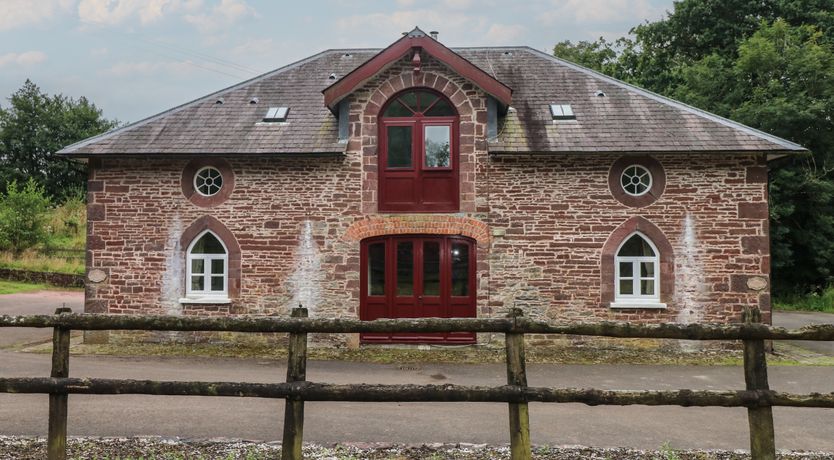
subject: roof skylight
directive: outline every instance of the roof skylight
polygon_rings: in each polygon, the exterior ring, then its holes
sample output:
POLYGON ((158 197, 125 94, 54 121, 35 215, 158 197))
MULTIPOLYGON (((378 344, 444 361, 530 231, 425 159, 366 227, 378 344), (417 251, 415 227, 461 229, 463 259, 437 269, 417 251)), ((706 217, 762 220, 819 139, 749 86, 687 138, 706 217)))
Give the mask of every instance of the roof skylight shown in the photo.
POLYGON ((553 120, 572 120, 576 118, 571 106, 572 105, 566 104, 550 104, 550 110, 553 120))
POLYGON ((289 107, 270 107, 267 112, 263 119, 264 122, 285 122, 288 115, 289 107))

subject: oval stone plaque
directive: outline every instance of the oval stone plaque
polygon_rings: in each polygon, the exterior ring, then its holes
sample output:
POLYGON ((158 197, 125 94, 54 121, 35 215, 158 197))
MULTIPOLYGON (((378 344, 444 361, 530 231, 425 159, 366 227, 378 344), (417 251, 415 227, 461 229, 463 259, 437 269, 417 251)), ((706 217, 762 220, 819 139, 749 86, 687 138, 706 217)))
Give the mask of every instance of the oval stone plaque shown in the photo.
POLYGON ((88 276, 88 281, 95 283, 99 283, 103 281, 107 278, 107 274, 103 270, 99 269, 93 269, 89 271, 88 276))
POLYGON ((767 287, 767 280, 763 277, 754 276, 749 278, 746 283, 748 288, 755 291, 761 291, 767 287))

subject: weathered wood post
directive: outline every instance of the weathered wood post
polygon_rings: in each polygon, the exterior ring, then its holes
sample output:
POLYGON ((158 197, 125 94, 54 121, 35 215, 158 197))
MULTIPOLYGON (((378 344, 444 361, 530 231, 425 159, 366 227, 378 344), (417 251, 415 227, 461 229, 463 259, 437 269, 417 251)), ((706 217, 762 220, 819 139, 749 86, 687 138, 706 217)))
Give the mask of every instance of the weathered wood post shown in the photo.
MULTIPOLYGON (((518 403, 509 403, 509 415, 511 456, 511 460, 529 460, 531 456, 531 444, 530 437, 528 403, 522 402, 518 403)), ((524 334, 511 332, 505 335, 507 362, 507 371, 508 385, 527 387, 526 368, 526 362, 524 346, 524 334)), ((524 315, 521 309, 513 308, 507 316, 515 321, 524 315)))
MULTIPOLYGON (((302 460, 302 452, 304 409, 304 401, 298 398, 286 398, 285 403, 285 413, 283 429, 282 452, 282 460, 302 460)), ((289 337, 288 354, 287 382, 306 381, 307 345, 307 333, 291 333, 289 337)), ((291 314, 292 318, 308 318, 308 309, 300 307, 292 310, 291 314)))
MULTIPOLYGON (((49 460, 66 460, 68 397, 67 393, 49 393, 49 413, 47 447, 49 460)), ((55 327, 53 331, 53 344, 51 378, 67 378, 69 374, 69 351, 71 330, 64 328, 55 327)), ((63 307, 56 309, 55 314, 71 313, 72 309, 63 307)))
MULTIPOLYGON (((748 419, 750 434, 751 457, 755 460, 775 460, 775 439, 772 406, 765 407, 758 407, 748 408, 748 419)), ((765 348, 764 340, 744 340, 744 373, 747 390, 769 390, 765 348)), ((743 316, 745 324, 761 323, 761 311, 757 308, 752 309, 746 308, 743 316)))

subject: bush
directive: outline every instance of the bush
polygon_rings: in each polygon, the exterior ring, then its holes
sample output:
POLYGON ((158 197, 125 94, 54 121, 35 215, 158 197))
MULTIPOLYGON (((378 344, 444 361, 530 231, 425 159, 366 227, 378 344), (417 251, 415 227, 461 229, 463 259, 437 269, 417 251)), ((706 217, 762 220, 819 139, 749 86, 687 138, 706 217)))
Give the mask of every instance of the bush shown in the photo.
POLYGON ((43 187, 36 184, 35 180, 29 179, 25 186, 19 187, 16 181, 9 182, 4 196, 0 196, 0 248, 7 249, 19 254, 25 250, 45 241, 46 236, 45 227, 45 220, 51 204, 49 199, 45 194, 43 187))

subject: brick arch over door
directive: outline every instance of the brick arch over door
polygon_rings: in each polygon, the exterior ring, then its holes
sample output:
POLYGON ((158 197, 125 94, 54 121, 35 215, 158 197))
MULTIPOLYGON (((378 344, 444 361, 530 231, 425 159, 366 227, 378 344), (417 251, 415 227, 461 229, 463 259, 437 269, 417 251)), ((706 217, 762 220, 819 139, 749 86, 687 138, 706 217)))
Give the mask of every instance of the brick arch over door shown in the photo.
POLYGON ((621 244, 630 236, 636 232, 640 232, 651 240, 659 252, 660 288, 660 301, 664 303, 671 303, 674 295, 675 281, 674 271, 675 267, 673 249, 665 235, 660 229, 648 220, 640 216, 636 216, 629 219, 613 231, 603 247, 601 265, 601 304, 606 307, 615 300, 615 261, 616 253, 621 244))
POLYGON ((361 150, 363 154, 363 164, 374 173, 363 173, 363 190, 368 191, 363 197, 363 213, 377 213, 378 199, 377 193, 378 187, 378 127, 377 118, 382 108, 390 98, 407 89, 431 88, 448 98, 457 111, 459 118, 459 174, 460 212, 475 212, 475 150, 486 150, 486 145, 477 146, 476 138, 485 142, 487 117, 485 101, 478 101, 475 106, 467 93, 459 84, 439 74, 428 71, 415 75, 411 72, 404 72, 394 75, 381 83, 372 92, 362 111, 361 124, 361 150))
POLYGON ((343 239, 347 241, 359 241, 376 236, 417 234, 432 235, 461 235, 474 239, 480 248, 488 247, 490 241, 488 225, 478 220, 465 217, 433 215, 419 215, 417 216, 405 216, 377 217, 358 220, 351 225, 344 234, 343 239))
POLYGON ((222 223, 214 217, 206 215, 193 222, 183 233, 180 240, 180 245, 183 251, 187 249, 196 237, 205 231, 208 230, 215 234, 224 244, 228 252, 228 296, 233 299, 238 297, 240 293, 241 283, 241 249, 237 240, 231 231, 222 223))

